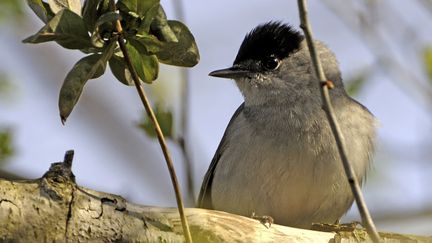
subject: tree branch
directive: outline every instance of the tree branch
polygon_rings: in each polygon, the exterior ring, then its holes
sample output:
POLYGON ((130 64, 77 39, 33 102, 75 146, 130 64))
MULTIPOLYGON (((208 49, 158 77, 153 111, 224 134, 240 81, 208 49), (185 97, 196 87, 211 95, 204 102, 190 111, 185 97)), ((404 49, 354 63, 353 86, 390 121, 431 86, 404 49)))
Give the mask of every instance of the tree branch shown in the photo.
POLYGON ((23 180, 24 178, 25 177, 12 173, 11 173, 7 171, 0 169, 0 178, 10 180, 23 180))
MULTIPOLYGON (((96 191, 78 186, 75 182, 71 168, 65 162, 52 164, 50 170, 41 178, 34 180, 12 181, 0 179, 0 242, 136 242, 184 242, 183 230, 179 222, 178 212, 176 208, 164 208, 143 206, 130 203, 120 196, 96 191)), ((321 225, 320 230, 324 229, 330 232, 324 232, 300 229, 277 225, 267 228, 256 220, 241 216, 222 212, 202 209, 188 208, 185 212, 191 227, 193 238, 198 242, 327 242, 346 242, 371 241, 363 229, 345 227, 321 225)), ((430 242, 432 238, 428 237, 395 234, 391 233, 381 233, 383 240, 394 242, 430 242)))
POLYGON ((380 238, 378 234, 369 212, 362 194, 360 186, 353 169, 347 157, 345 141, 334 113, 329 94, 329 90, 332 86, 331 81, 328 81, 325 75, 319 58, 314 43, 310 24, 309 24, 306 0, 298 0, 298 4, 301 24, 300 26, 304 32, 316 75, 320 82, 320 89, 325 111, 337 145, 340 157, 342 161, 348 180, 362 219, 363 223, 374 242, 379 242, 380 238))

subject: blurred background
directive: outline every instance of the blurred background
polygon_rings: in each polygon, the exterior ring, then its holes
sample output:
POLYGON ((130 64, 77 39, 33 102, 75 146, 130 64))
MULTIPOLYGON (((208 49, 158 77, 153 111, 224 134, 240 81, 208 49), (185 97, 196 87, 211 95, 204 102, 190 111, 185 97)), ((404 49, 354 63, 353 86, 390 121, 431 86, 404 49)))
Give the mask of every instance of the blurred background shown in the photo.
MULTIPOLYGON (((66 150, 75 149, 74 170, 79 185, 121 195, 130 201, 146 205, 175 206, 175 200, 166 166, 157 141, 139 127, 146 127, 143 110, 134 88, 125 86, 115 80, 109 71, 99 79, 89 81, 79 102, 65 125, 61 124, 57 106, 59 89, 66 74, 83 55, 77 51, 66 50, 53 43, 36 45, 22 44, 20 41, 36 32, 44 25, 21 0, 0 0, 0 52, 2 56, 0 64, 0 177, 39 178, 49 167, 50 163, 62 160, 66 150)), ((347 89, 380 120, 374 165, 364 188, 365 197, 379 230, 428 235, 432 235, 432 137, 432 30, 432 0, 401 1, 381 0, 311 0, 309 4, 310 16, 315 38, 322 40, 333 50, 338 58, 347 89)), ((155 106, 173 118, 173 129, 169 143, 188 208, 193 206, 193 197, 197 196, 204 175, 230 118, 243 99, 232 81, 208 77, 209 71, 230 66, 246 33, 258 24, 271 20, 280 20, 299 26, 298 11, 296 1, 235 1, 161 0, 169 19, 183 19, 194 35, 200 51, 201 62, 190 70, 162 65, 159 78, 154 84, 145 86, 155 106), (182 139, 186 141, 187 161, 179 144, 182 139)), ((342 221, 360 220, 355 205, 342 221)))

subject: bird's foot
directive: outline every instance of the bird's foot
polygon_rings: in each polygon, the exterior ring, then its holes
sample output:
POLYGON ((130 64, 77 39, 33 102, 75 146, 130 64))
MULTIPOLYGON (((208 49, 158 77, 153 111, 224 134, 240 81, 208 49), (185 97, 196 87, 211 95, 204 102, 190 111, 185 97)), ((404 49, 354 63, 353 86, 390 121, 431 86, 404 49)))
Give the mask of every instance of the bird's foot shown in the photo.
POLYGON ((357 221, 353 221, 348 223, 342 223, 341 225, 339 221, 336 223, 341 227, 349 228, 354 229, 358 227, 359 226, 363 227, 363 224, 361 222, 357 221))
POLYGON ((314 230, 330 232, 341 232, 339 231, 353 232, 358 226, 362 226, 361 222, 355 221, 348 223, 346 223, 340 224, 339 220, 334 223, 335 224, 317 223, 313 223, 311 229, 314 230))
POLYGON ((270 228, 274 221, 274 220, 271 216, 263 215, 256 215, 255 212, 252 212, 251 218, 259 221, 267 228, 270 228))

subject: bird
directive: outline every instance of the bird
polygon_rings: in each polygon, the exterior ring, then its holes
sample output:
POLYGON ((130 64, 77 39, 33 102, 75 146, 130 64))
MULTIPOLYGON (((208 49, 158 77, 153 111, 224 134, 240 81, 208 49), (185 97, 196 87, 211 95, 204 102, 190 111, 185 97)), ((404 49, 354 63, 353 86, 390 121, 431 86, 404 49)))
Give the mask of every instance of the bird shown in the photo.
MULTIPOLYGON (((210 72, 210 76, 234 80, 244 99, 233 115, 204 177, 197 203, 200 208, 216 210, 246 216, 253 214, 271 217, 276 224, 308 229, 315 223, 337 223, 353 204, 353 197, 323 105, 320 93, 320 83, 314 72, 308 47, 304 36, 290 25, 279 21, 270 21, 257 26, 245 36, 232 66, 228 68, 210 72)), ((356 176, 362 185, 371 166, 376 136, 376 119, 367 108, 349 96, 344 87, 335 54, 324 44, 316 39, 317 52, 322 64, 325 75, 335 85, 330 91, 330 97, 346 143, 347 156, 353 167, 356 176)))

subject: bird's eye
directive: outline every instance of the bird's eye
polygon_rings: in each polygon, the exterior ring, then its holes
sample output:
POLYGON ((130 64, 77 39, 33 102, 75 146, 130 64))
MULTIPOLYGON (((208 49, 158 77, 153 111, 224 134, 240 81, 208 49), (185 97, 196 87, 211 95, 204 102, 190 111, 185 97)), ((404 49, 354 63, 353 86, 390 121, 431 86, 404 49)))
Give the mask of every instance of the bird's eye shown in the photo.
POLYGON ((278 68, 280 64, 280 60, 277 58, 273 56, 272 56, 268 58, 263 62, 263 66, 267 69, 270 70, 274 70, 278 68))

